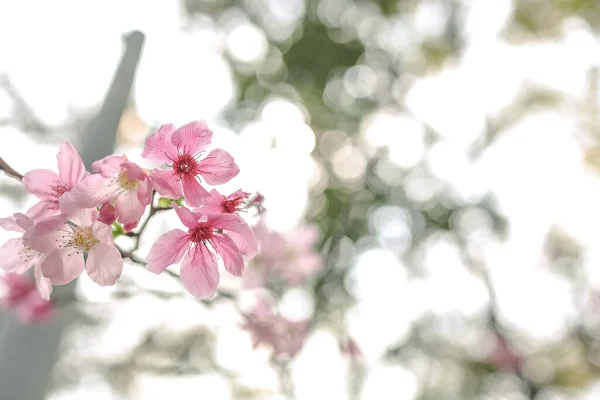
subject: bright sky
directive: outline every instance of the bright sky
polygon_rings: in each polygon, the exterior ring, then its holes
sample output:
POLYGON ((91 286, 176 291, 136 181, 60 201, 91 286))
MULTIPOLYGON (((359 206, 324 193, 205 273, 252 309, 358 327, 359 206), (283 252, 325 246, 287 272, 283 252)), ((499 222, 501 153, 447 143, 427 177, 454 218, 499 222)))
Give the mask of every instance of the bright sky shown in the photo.
MULTIPOLYGON (((543 237, 551 225, 561 225, 586 246, 595 246, 600 227, 589 220, 600 220, 600 181, 582 168, 582 153, 575 137, 581 126, 571 110, 534 113, 508 130, 474 166, 466 159, 465 150, 482 129, 485 117, 512 102, 522 82, 532 81, 560 91, 579 103, 584 100, 586 71, 592 66, 600 67, 600 43, 583 20, 569 20, 563 25, 564 39, 518 47, 498 41, 497 36, 512 8, 509 0, 473 0, 467 20, 468 44, 463 58, 440 73, 418 80, 407 94, 407 113, 381 109, 364 120, 362 135, 372 147, 389 146, 391 162, 407 169, 425 158, 436 175, 456 187, 461 198, 474 200, 491 188, 512 225, 508 242, 484 249, 497 289, 504 321, 543 343, 550 343, 566 332, 574 316, 570 284, 545 270, 541 257, 543 237), (432 126, 446 138, 426 153, 423 126, 415 118, 432 126)), ((218 34, 210 22, 188 29, 175 2, 149 2, 140 0, 0 2, 0 37, 13 39, 0 41, 0 73, 6 73, 43 120, 58 124, 68 118, 70 109, 82 110, 99 104, 121 54, 121 34, 136 28, 148 35, 135 85, 135 98, 140 115, 148 125, 167 122, 181 124, 199 118, 207 120, 215 132, 214 146, 225 148, 235 156, 243 172, 223 189, 260 190, 266 197, 273 227, 284 230, 292 228, 304 214, 309 183, 314 181, 314 161, 310 156, 316 140, 301 109, 286 101, 274 98, 263 109, 259 118, 237 135, 214 123, 216 115, 234 96, 231 72, 222 55, 226 51, 245 61, 261 60, 266 50, 265 34, 247 22, 218 34)), ((428 244, 423 266, 429 273, 422 279, 408 281, 404 267, 385 245, 387 238, 410 241, 409 221, 401 208, 391 206, 372 217, 373 229, 383 246, 358 255, 348 283, 359 301, 348 317, 348 327, 365 353, 369 370, 363 399, 413 399, 420 390, 415 371, 386 363, 379 359, 388 344, 403 342, 415 319, 431 312, 438 315, 458 312, 474 318, 482 313, 488 300, 485 286, 462 266, 455 244, 445 236, 434 237, 428 244)), ((217 315, 190 301, 163 302, 144 296, 119 306, 104 335, 86 351, 109 358, 119 358, 143 335, 143 327, 167 325, 173 332, 203 322, 219 331, 217 358, 257 385, 276 389, 272 373, 266 366, 267 352, 252 351, 248 336, 236 329, 233 309, 220 308, 217 315)), ((300 399, 344 399, 347 362, 341 358, 330 332, 316 332, 296 362, 293 374, 300 399)), ((140 376, 135 399, 149 400, 193 392, 218 400, 233 398, 225 380, 215 376, 179 379, 140 376)), ((36 168, 55 168, 56 143, 40 143, 8 128, 0 128, 3 139, 2 156, 21 172, 36 168)), ((332 156, 340 176, 351 180, 362 174, 367 156, 361 150, 348 146, 332 156)), ((76 390, 57 394, 52 400, 117 398, 101 380, 92 378, 76 390)), ((434 11, 423 6, 413 22, 425 32, 434 32, 439 28, 434 11)), ((105 301, 111 289, 99 288, 83 277, 80 292, 93 301, 105 301)), ((415 199, 433 196, 435 189, 415 176, 406 184, 415 199)), ((129 274, 144 285, 156 285, 156 278, 131 268, 129 274)), ((590 250, 587 265, 594 282, 600 285, 595 253, 590 250)), ((17 212, 25 208, 0 197, 0 210, 17 212)), ((155 232, 178 223, 166 217, 153 222, 155 232)), ((140 148, 123 148, 134 161, 139 161, 140 148)), ((145 254, 151 243, 144 243, 140 254, 145 254)), ((12 236, 0 231, 2 241, 12 236)))

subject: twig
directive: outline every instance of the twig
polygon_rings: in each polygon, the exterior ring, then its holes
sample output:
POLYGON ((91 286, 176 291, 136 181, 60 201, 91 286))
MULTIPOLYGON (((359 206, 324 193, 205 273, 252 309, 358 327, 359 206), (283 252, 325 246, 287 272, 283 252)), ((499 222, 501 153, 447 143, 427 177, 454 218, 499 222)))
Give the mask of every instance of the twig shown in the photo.
POLYGON ((0 170, 4 171, 5 174, 19 181, 22 181, 23 175, 18 172, 13 168, 5 161, 0 157, 0 170))

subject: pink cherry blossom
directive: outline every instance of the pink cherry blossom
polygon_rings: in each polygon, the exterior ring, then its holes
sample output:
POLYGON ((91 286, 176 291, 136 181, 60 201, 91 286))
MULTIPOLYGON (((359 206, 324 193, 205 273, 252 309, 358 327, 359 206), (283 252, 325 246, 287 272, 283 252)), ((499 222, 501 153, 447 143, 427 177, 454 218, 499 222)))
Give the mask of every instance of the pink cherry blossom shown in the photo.
POLYGON ((61 198, 60 203, 61 211, 67 214, 75 211, 79 208, 89 208, 101 206, 101 222, 111 223, 108 213, 112 211, 117 216, 117 220, 124 225, 126 232, 136 227, 143 214, 145 209, 152 202, 152 188, 148 177, 144 170, 134 163, 129 161, 126 157, 112 155, 92 163, 92 169, 97 173, 86 177, 80 182, 68 193, 61 198))
POLYGON ((253 345, 255 348, 261 344, 271 347, 275 355, 293 357, 304 345, 310 326, 310 320, 297 321, 293 321, 284 317, 279 313, 274 311, 272 305, 264 299, 259 299, 254 309, 249 313, 245 315, 245 320, 241 328, 248 330, 251 333, 253 345))
POLYGON ((181 267, 181 280, 184 287, 193 295, 198 298, 210 298, 216 291, 220 278, 216 258, 213 251, 222 258, 226 270, 236 276, 241 276, 244 266, 242 255, 252 257, 256 254, 257 246, 256 239, 251 229, 239 216, 232 214, 202 214, 184 207, 180 207, 173 201, 173 206, 182 223, 188 228, 188 232, 178 229, 172 230, 162 235, 153 245, 147 258, 148 264, 145 268, 157 274, 163 272, 168 266, 178 263, 183 259, 181 267))
POLYGON ((349 337, 345 339, 340 343, 340 345, 341 351, 349 357, 354 360, 355 360, 361 357, 362 353, 355 340, 350 337, 349 337))
POLYGON ((239 173, 239 168, 230 154, 220 149, 214 149, 204 159, 199 158, 212 139, 212 132, 203 121, 193 121, 176 129, 174 125, 170 124, 162 125, 157 132, 149 136, 146 140, 142 157, 157 163, 166 163, 169 169, 155 169, 151 171, 150 176, 156 190, 160 194, 177 200, 183 195, 187 204, 194 207, 200 206, 203 199, 209 196, 207 190, 201 186, 197 179, 201 176, 210 185, 217 185, 226 183, 239 173))
POLYGON ((105 286, 113 285, 122 273, 123 263, 120 252, 113 244, 111 227, 97 220, 98 211, 91 209, 81 209, 69 215, 69 222, 65 215, 61 215, 50 217, 35 224, 24 233, 23 240, 26 245, 47 255, 41 266, 42 273, 55 285, 66 284, 79 276, 85 268, 91 279, 100 285, 105 286), (84 252, 87 252, 87 257, 84 262, 84 252))
POLYGON ((22 322, 28 323, 45 321, 53 315, 54 311, 54 306, 52 302, 42 298, 36 290, 36 287, 31 280, 27 279, 24 275, 12 273, 2 276, 2 283, 5 289, 5 294, 2 300, 5 307, 15 309, 17 315, 22 322))
POLYGON ((70 142, 63 142, 60 148, 57 156, 58 164, 58 174, 50 170, 44 169, 38 169, 27 172, 23 177, 22 182, 26 190, 33 194, 40 199, 45 208, 45 215, 55 215, 59 213, 59 201, 64 194, 68 192, 88 174, 85 170, 82 160, 75 147, 70 142))
MULTIPOLYGON (((46 255, 35 250, 24 244, 22 237, 17 237, 6 242, 0 249, 0 268, 7 272, 19 274, 23 274, 33 266, 37 289, 42 298, 48 299, 52 290, 52 286, 49 280, 42 275, 41 269, 41 265, 44 260, 46 255)), ((16 213, 12 217, 4 218, 0 218, 0 227, 7 230, 23 233, 34 224, 35 219, 42 213, 46 211, 45 204, 39 203, 28 210, 26 214, 16 213)))
POLYGON ((250 194, 241 190, 236 191, 228 196, 221 195, 215 188, 209 192, 209 196, 205 198, 202 207, 195 209, 207 214, 218 213, 234 213, 239 212, 247 199, 249 198, 250 194))
POLYGON ((321 270, 323 266, 323 260, 321 254, 316 252, 314 248, 319 239, 319 228, 313 225, 301 227, 285 235, 269 230, 263 220, 254 229, 260 246, 260 250, 257 259, 261 265, 253 266, 256 271, 249 275, 247 285, 252 286, 252 282, 258 282, 261 275, 266 279, 266 275, 271 271, 275 271, 285 279, 291 285, 298 285, 307 277, 321 270))

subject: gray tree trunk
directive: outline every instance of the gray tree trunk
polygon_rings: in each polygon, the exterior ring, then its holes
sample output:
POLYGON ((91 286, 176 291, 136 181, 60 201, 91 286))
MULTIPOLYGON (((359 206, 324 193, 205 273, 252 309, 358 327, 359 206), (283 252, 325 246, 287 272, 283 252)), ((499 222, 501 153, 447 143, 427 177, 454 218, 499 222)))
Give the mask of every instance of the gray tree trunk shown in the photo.
MULTIPOLYGON (((53 367, 57 359, 62 334, 73 319, 75 303, 60 309, 53 320, 43 325, 22 325, 11 312, 0 315, 0 400, 45 400, 53 367)), ((125 37, 125 50, 119 65, 98 115, 89 125, 78 144, 85 165, 89 169, 92 162, 112 153, 115 145, 117 128, 128 99, 141 52, 144 39, 143 33, 135 31, 125 37)), ((75 281, 67 285, 55 287, 53 297, 60 299, 74 299, 75 281)))

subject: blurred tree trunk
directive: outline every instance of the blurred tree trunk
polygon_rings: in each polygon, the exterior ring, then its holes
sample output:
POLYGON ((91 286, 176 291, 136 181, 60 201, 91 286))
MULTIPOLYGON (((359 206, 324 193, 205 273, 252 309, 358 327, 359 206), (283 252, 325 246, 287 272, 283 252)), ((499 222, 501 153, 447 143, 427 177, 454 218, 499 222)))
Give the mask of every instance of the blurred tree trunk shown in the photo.
MULTIPOLYGON (((51 322, 41 325, 22 325, 11 312, 3 314, 0 319, 0 400, 45 400, 53 367, 57 359, 61 336, 75 316, 75 291, 76 285, 75 281, 67 285, 55 287, 54 296, 62 303, 68 301, 68 305, 63 306, 51 322)), ((125 50, 98 116, 91 122, 78 145, 84 162, 89 171, 92 162, 112 153, 115 145, 117 128, 128 99, 142 48, 144 37, 142 33, 136 31, 125 37, 125 50)))

